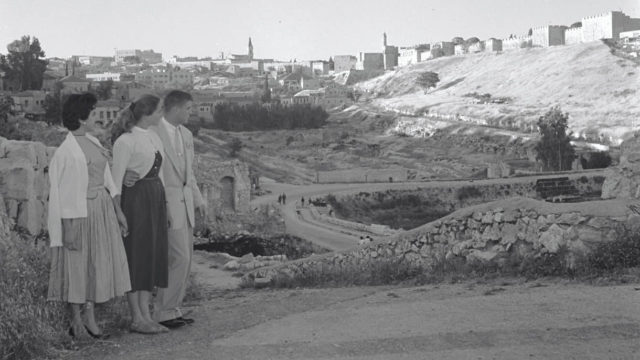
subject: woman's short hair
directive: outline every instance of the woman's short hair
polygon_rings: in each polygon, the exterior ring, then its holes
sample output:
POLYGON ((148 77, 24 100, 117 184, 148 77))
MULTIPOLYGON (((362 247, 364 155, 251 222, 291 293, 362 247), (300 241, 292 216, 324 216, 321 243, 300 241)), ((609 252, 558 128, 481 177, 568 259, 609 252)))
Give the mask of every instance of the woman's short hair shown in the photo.
POLYGON ((181 106, 186 103, 193 100, 192 96, 188 93, 180 90, 172 90, 165 96, 163 101, 164 111, 168 112, 172 109, 177 106, 181 106))
POLYGON ((154 95, 146 94, 131 103, 128 107, 121 111, 118 119, 114 124, 112 128, 112 135, 111 139, 114 144, 119 136, 126 132, 130 132, 133 127, 138 123, 143 116, 149 116, 155 112, 160 102, 160 98, 154 95))
POLYGON ((71 94, 65 101, 62 108, 62 121, 64 127, 71 131, 77 130, 81 125, 79 120, 87 120, 92 111, 95 107, 97 100, 96 96, 90 93, 84 93, 80 94, 71 94))

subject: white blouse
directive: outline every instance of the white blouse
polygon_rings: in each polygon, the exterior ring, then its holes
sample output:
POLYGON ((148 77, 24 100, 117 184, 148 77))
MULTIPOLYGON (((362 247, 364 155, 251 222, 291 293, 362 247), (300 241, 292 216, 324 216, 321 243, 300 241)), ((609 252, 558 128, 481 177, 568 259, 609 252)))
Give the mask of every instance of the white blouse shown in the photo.
MULTIPOLYGON (((163 164, 166 160, 162 142, 158 135, 152 131, 134 126, 131 132, 122 134, 115 142, 113 146, 113 160, 112 175, 117 189, 121 189, 126 171, 131 170, 135 172, 142 178, 148 173, 154 164, 156 151, 159 151, 163 159, 163 164)), ((164 185, 162 170, 159 170, 159 176, 164 185)))

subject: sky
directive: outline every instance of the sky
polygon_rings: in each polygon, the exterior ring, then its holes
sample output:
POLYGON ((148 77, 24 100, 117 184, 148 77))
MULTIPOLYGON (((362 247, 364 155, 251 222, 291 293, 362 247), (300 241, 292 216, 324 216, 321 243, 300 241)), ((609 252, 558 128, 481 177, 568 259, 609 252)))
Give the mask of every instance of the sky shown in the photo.
POLYGON ((570 25, 584 17, 619 9, 632 17, 640 17, 640 0, 322 0, 153 0, 0 0, 0 53, 6 53, 6 45, 24 35, 37 36, 47 57, 66 57, 76 55, 114 56, 114 49, 152 49, 163 54, 165 60, 173 56, 218 57, 220 53, 247 54, 248 37, 252 38, 255 58, 274 58, 280 60, 300 60, 327 59, 331 56, 382 51, 382 32, 387 32, 389 45, 406 46, 450 39, 454 37, 503 38, 510 34, 525 35, 530 27, 545 25, 570 25))

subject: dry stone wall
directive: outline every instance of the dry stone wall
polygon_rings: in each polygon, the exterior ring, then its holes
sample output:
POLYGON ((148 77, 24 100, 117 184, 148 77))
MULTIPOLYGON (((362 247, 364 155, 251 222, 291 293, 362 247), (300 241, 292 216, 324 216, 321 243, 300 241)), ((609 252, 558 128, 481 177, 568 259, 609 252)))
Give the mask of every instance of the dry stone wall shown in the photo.
POLYGON ((503 264, 515 253, 524 257, 535 257, 547 253, 556 253, 562 248, 567 249, 567 262, 569 267, 574 266, 579 258, 587 255, 603 243, 614 241, 627 232, 640 230, 640 216, 629 210, 629 201, 613 200, 578 203, 554 204, 526 198, 512 198, 466 208, 424 226, 394 237, 352 250, 328 254, 255 271, 248 277, 269 278, 279 274, 292 275, 334 266, 350 266, 383 259, 398 260, 428 269, 441 260, 457 257, 470 261, 503 264))
POLYGON ((46 230, 48 193, 49 189, 48 174, 48 164, 55 150, 53 147, 46 147, 43 143, 35 142, 8 140, 0 136, 0 193, 4 199, 3 204, 6 208, 6 213, 15 223, 19 227, 34 235, 46 230))

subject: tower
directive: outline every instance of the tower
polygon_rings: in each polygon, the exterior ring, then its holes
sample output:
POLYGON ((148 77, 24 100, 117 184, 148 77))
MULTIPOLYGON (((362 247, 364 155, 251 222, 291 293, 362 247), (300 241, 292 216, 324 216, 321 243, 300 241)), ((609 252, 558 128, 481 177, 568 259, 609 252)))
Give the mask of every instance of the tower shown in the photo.
POLYGON ((253 47, 251 39, 251 37, 249 37, 248 49, 248 53, 249 61, 253 61, 253 47))
POLYGON ((386 48, 387 44, 387 35, 385 31, 383 34, 383 47, 386 48))

